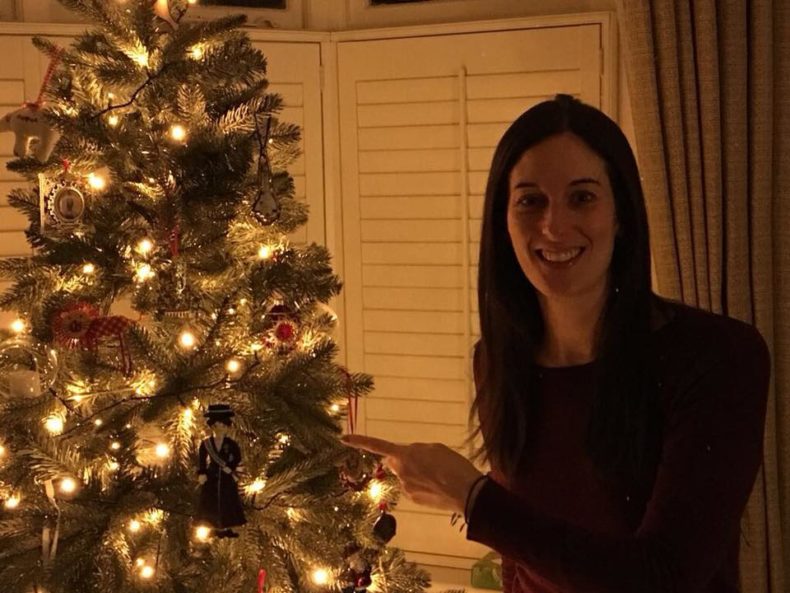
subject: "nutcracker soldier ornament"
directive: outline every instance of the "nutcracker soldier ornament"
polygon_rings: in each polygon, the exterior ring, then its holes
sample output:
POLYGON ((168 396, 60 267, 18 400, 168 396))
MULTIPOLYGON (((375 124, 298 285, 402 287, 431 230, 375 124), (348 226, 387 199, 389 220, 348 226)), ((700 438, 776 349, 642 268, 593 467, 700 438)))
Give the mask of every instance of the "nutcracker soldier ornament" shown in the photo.
POLYGON ((232 529, 246 523, 243 507, 237 484, 238 476, 236 471, 241 462, 241 453, 238 444, 228 436, 234 414, 233 410, 226 404, 211 404, 205 415, 212 434, 201 442, 199 449, 199 461, 198 478, 200 485, 200 493, 197 511, 195 518, 199 524, 206 524, 213 529, 212 534, 220 538, 229 537, 234 538, 240 535, 232 529))

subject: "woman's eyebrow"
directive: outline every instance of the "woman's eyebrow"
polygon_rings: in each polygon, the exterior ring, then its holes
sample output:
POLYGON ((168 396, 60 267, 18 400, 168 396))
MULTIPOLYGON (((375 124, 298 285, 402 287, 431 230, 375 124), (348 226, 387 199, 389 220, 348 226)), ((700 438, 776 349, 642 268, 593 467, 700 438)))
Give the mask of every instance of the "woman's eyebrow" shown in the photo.
MULTIPOLYGON (((601 185, 599 181, 593 178, 588 177, 584 177, 575 179, 567 185, 572 186, 590 183, 595 184, 600 186, 601 185)), ((523 180, 513 186, 513 189, 530 188, 538 188, 539 186, 537 183, 529 181, 523 180)))

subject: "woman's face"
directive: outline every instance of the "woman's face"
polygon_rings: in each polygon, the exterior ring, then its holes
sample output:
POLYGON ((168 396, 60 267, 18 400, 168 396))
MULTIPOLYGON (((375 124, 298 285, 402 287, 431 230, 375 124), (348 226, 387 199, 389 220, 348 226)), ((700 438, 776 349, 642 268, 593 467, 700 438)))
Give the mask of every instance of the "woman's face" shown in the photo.
POLYGON ((552 299, 587 297, 596 298, 607 291, 608 273, 618 227, 613 193, 607 173, 605 161, 593 151, 576 135, 566 132, 550 137, 526 150, 510 172, 508 187, 507 229, 517 259, 523 272, 542 297, 552 299))

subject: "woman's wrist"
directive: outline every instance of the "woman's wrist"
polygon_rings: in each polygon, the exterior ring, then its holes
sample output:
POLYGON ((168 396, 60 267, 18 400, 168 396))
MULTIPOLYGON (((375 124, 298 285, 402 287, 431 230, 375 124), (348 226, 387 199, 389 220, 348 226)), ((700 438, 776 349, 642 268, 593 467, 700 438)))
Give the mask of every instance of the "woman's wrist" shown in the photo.
POLYGON ((478 495, 480 491, 489 478, 487 474, 480 474, 471 485, 468 490, 464 506, 464 521, 468 524, 471 513, 478 495))

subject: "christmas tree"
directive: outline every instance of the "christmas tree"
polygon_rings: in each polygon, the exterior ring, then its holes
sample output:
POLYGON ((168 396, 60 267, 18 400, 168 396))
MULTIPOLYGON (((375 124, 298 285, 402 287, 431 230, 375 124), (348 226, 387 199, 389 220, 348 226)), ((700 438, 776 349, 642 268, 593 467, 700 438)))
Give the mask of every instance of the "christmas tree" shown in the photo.
POLYGON ((388 543, 393 535, 394 480, 374 460, 338 443, 345 423, 353 430, 356 401, 372 388, 371 378, 338 366, 332 332, 336 319, 326 303, 341 290, 324 246, 290 244, 286 236, 307 221, 306 206, 296 198, 287 167, 298 156, 299 128, 277 118, 283 99, 267 91, 266 60, 241 30, 243 15, 191 23, 186 0, 60 0, 97 25, 63 49, 40 37, 33 43, 51 59, 40 98, 2 119, 3 129, 16 133, 15 158, 8 166, 32 183, 11 193, 9 203, 27 215, 33 256, 0 261, 0 275, 13 284, 0 298, 0 307, 20 315, 0 345, 0 590, 6 593, 116 593, 154 590, 163 592, 322 591, 414 593, 428 585, 425 574, 388 543))

